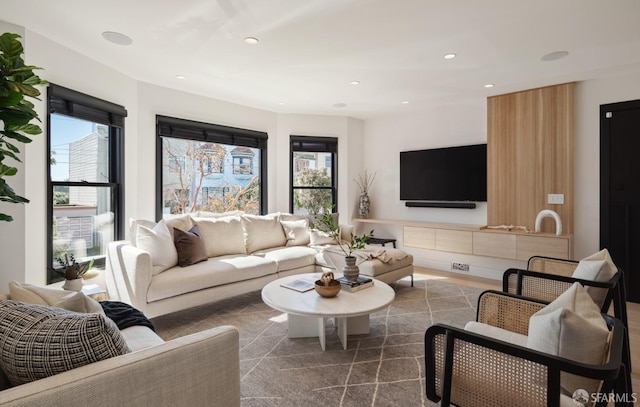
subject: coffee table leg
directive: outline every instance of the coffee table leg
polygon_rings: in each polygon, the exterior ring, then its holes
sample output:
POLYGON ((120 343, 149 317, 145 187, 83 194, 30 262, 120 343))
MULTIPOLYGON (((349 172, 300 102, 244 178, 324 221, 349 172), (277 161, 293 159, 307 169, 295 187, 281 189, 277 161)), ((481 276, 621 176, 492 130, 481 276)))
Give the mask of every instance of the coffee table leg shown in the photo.
POLYGON ((347 348, 347 336, 349 332, 348 331, 348 318, 335 318, 336 327, 338 331, 338 335, 339 337, 344 350, 348 349, 347 348))
POLYGON ((323 351, 326 349, 326 333, 325 328, 326 322, 326 318, 322 318, 303 316, 289 314, 287 315, 288 323, 288 338, 318 337, 323 351))

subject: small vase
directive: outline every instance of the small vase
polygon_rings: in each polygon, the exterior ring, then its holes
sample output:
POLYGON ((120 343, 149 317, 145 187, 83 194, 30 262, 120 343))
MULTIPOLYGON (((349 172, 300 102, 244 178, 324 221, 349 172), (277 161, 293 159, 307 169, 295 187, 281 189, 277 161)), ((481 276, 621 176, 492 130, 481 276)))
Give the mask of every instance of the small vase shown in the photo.
POLYGON ((359 274, 359 268, 356 264, 356 257, 352 256, 346 256, 345 259, 346 266, 343 269, 343 275, 348 281, 353 282, 357 281, 359 274))
POLYGON ((76 279, 70 280, 65 280, 65 282, 62 287, 64 290, 71 291, 81 291, 83 287, 83 280, 80 278, 76 279))
POLYGON ((370 205, 370 200, 369 196, 367 192, 362 192, 359 199, 359 215, 361 219, 368 219, 369 215, 370 205))

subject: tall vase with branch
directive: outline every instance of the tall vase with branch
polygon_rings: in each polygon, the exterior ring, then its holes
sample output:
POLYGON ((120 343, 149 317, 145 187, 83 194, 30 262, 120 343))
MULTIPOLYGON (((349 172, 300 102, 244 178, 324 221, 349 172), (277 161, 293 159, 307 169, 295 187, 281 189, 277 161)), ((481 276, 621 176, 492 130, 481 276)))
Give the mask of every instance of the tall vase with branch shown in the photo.
POLYGON ((374 231, 372 230, 367 234, 357 235, 351 232, 349 241, 342 241, 341 232, 340 228, 332 214, 332 205, 327 205, 319 218, 316 219, 317 225, 328 231, 329 234, 336 243, 345 256, 345 266, 343 270, 343 276, 349 281, 356 282, 359 275, 359 268, 356 264, 356 257, 352 255, 355 250, 364 249, 366 243, 373 235, 374 231))
POLYGON ((369 217, 370 207, 370 198, 368 194, 370 188, 375 178, 376 173, 371 174, 365 168, 364 174, 359 174, 357 179, 354 180, 360 189, 361 193, 359 199, 359 215, 361 219, 366 219, 369 217))

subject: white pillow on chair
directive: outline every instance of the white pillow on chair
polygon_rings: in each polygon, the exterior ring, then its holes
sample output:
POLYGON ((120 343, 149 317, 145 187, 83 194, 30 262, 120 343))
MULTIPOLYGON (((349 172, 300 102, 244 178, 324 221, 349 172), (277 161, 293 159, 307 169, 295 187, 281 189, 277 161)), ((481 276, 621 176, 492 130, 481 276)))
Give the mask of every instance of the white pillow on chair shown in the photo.
MULTIPOLYGON (((582 285, 576 282, 555 300, 532 316, 529 321, 529 329, 527 343, 527 347, 543 352, 579 362, 589 364, 601 364, 605 361, 608 351, 609 332, 606 322, 603 318, 598 307, 582 285)), ((571 394, 578 389, 584 389, 590 392, 597 392, 598 381, 577 376, 563 373, 561 379, 561 387, 571 394)))
MULTIPOLYGON (((581 260, 573 273, 571 277, 580 279, 598 282, 607 282, 611 280, 618 270, 611 257, 607 249, 604 249, 581 260)), ((591 296, 597 305, 602 306, 604 302, 608 290, 604 288, 592 287, 587 287, 587 291, 591 296)))

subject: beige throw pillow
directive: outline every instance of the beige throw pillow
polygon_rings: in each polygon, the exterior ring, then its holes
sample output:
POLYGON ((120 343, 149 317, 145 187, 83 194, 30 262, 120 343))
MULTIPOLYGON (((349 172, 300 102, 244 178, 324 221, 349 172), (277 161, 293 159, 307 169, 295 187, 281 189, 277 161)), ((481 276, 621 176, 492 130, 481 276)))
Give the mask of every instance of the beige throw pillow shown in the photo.
MULTIPOLYGON (((599 282, 607 282, 611 280, 617 271, 617 267, 613 262, 611 257, 607 249, 604 249, 581 260, 573 273, 572 277, 587 280, 599 282)), ((606 297, 607 289, 594 287, 587 287, 587 290, 597 305, 602 306, 606 297)))
POLYGON ((152 229, 139 225, 137 233, 137 247, 145 251, 149 252, 152 260, 152 274, 156 275, 176 265, 178 259, 172 236, 167 227, 163 219, 152 229))
POLYGON ((157 222, 146 220, 136 220, 132 218, 129 220, 130 230, 130 244, 136 248, 137 231, 138 225, 140 225, 152 229, 156 226, 157 222))
POLYGON ((323 245, 338 244, 331 236, 328 232, 322 231, 315 229, 310 229, 310 246, 318 246, 323 245))
POLYGON ((280 221, 284 230, 287 239, 286 246, 295 246, 308 245, 310 242, 310 233, 308 224, 308 220, 304 219, 299 220, 285 221, 282 220, 280 221))
POLYGON ((47 305, 65 309, 71 311, 85 313, 104 313, 102 307, 98 302, 81 292, 77 292, 38 286, 19 282, 13 281, 9 283, 10 296, 12 300, 28 304, 47 305))
MULTIPOLYGON (((575 282, 571 287, 551 303, 530 317, 527 343, 528 347, 539 351, 587 364, 602 364, 605 360, 608 348, 609 332, 607 325, 601 314, 600 310, 582 285, 575 282)), ((561 377, 561 387, 571 394, 577 389, 582 388, 590 392, 597 392, 597 381, 563 373, 561 377)))

